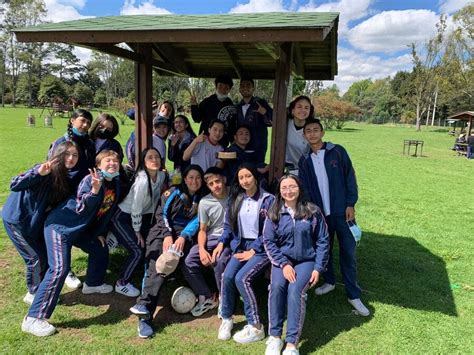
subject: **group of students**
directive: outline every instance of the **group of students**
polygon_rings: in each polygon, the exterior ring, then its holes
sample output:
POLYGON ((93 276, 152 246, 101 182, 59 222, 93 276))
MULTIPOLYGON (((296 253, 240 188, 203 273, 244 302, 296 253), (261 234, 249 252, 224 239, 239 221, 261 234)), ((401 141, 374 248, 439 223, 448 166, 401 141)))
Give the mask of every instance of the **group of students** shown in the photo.
MULTIPOLYGON (((261 178, 266 169, 255 155, 261 141, 246 150, 255 131, 247 123, 234 127, 233 137, 225 137, 229 129, 221 119, 207 120, 206 105, 194 106, 206 123, 202 133, 195 137, 185 114, 171 117, 172 109, 162 104, 154 124, 154 134, 165 143, 171 124, 173 128, 168 140, 168 154, 154 146, 141 151, 137 167, 131 166, 134 139, 129 139, 126 149, 130 164, 124 169, 122 148, 115 139, 119 127, 113 115, 101 114, 94 122, 89 111, 77 110, 70 120, 66 134, 52 144, 47 161, 14 178, 11 184, 12 191, 2 211, 5 229, 27 266, 26 280, 28 292, 23 300, 31 305, 22 323, 22 331, 39 336, 52 335, 56 330, 48 321, 56 307, 62 287, 70 271, 72 245, 89 254, 86 276, 82 288, 83 294, 116 292, 129 297, 136 297, 136 304, 129 310, 138 317, 138 335, 146 339, 154 334, 152 323, 161 289, 168 276, 179 269, 198 298, 198 302, 191 312, 195 317, 219 306, 218 316, 223 320, 216 335, 223 341, 231 338, 236 300, 241 296, 248 324, 232 336, 235 341, 245 344, 265 338, 254 290, 254 282, 271 265, 267 354, 281 353, 284 343, 281 339, 286 308, 287 322, 285 354, 296 354, 304 320, 307 290, 316 284, 322 274, 325 282, 315 290, 317 295, 328 293, 336 287, 332 259, 332 247, 335 233, 339 241, 341 270, 349 302, 359 314, 367 316, 370 312, 360 300, 361 290, 357 283, 355 241, 347 224, 355 218, 354 207, 358 197, 354 169, 345 148, 323 141, 324 131, 321 122, 313 117, 314 109, 309 98, 302 96, 290 103, 287 160, 297 170, 282 176, 273 195, 266 191, 261 178), (105 238, 110 231, 116 239, 129 253, 114 287, 105 282, 111 240, 105 238), (215 155, 224 137, 228 139, 238 158, 224 165, 215 155), (181 182, 171 185, 164 167, 167 155, 181 175, 181 182), (134 270, 144 259, 145 270, 140 290, 130 283, 134 270), (206 278, 207 270, 213 271, 213 279, 206 278), (175 254, 175 259, 164 257, 175 254)), ((270 109, 258 102, 252 102, 254 117, 261 115, 259 124, 268 125, 266 115, 270 109)), ((240 89, 252 100, 253 80, 240 89)), ((252 105, 244 102, 237 110, 245 117, 252 105)), ((216 79, 216 101, 226 100, 218 90, 222 83, 216 79)), ((220 109, 216 116, 223 118, 220 109)))

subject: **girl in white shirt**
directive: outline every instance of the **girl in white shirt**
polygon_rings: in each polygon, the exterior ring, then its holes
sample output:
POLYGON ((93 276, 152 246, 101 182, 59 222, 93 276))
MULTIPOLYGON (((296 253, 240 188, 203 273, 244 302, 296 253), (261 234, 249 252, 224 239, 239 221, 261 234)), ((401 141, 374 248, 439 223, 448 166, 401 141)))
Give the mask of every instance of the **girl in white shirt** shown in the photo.
POLYGON ((119 205, 116 213, 112 219, 110 230, 116 237, 119 243, 125 247, 130 253, 128 258, 123 267, 120 278, 115 285, 115 291, 129 297, 137 297, 141 292, 131 284, 129 280, 135 268, 143 257, 145 244, 146 235, 150 227, 153 214, 162 192, 166 187, 166 173, 161 170, 161 157, 157 150, 153 147, 144 149, 140 156, 140 160, 135 179, 130 191, 124 200, 119 205))

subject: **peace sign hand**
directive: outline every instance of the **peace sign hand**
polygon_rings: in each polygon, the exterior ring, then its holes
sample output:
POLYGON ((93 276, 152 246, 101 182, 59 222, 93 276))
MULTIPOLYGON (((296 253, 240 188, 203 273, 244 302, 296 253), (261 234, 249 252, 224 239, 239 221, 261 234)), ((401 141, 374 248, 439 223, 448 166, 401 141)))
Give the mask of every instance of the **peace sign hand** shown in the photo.
POLYGON ((50 174, 53 166, 58 163, 58 159, 56 158, 54 159, 41 164, 38 169, 38 172, 40 176, 44 176, 50 174))
POLYGON ((258 109, 254 110, 253 111, 253 112, 257 112, 262 115, 265 115, 267 111, 267 109, 261 105, 258 101, 255 101, 258 106, 258 109))
POLYGON ((91 178, 92 193, 97 194, 98 194, 102 184, 102 179, 99 172, 94 168, 95 169, 89 169, 90 174, 91 178))

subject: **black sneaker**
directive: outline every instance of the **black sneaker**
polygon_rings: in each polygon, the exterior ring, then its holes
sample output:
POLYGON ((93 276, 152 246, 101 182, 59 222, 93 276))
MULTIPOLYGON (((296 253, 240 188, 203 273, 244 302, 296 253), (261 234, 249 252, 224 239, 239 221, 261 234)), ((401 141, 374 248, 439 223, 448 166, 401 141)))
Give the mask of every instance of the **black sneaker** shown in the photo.
POLYGON ((138 325, 138 336, 141 338, 149 338, 153 336, 154 335, 154 331, 150 320, 146 320, 140 319, 138 325))

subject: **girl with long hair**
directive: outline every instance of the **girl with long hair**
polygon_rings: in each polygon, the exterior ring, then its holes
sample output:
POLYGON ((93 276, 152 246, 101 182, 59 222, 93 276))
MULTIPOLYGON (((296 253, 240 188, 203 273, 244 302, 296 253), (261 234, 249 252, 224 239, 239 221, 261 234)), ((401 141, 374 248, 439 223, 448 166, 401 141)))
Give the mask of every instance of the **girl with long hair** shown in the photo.
POLYGON ((66 199, 74 192, 69 177, 69 172, 77 164, 79 157, 79 151, 77 145, 72 140, 57 145, 51 159, 41 164, 37 164, 29 170, 13 178, 10 186, 11 192, 2 210, 2 218, 7 234, 26 264, 26 283, 28 291, 22 301, 30 305, 47 268, 47 255, 43 235, 43 229, 44 221, 48 212, 66 199))
POLYGON ((186 167, 190 164, 190 161, 183 161, 182 157, 185 150, 189 146, 196 136, 191 126, 189 119, 184 115, 180 114, 175 117, 171 131, 171 134, 168 138, 168 159, 174 162, 174 167, 173 165, 175 171, 184 171, 186 167))
POLYGON ((141 153, 136 175, 132 186, 128 194, 125 198, 119 205, 117 211, 112 219, 110 229, 117 239, 118 243, 122 245, 128 250, 130 254, 122 269, 119 280, 117 280, 115 287, 115 291, 129 297, 137 297, 141 291, 134 287, 129 281, 132 274, 138 264, 143 257, 146 237, 148 233, 152 219, 153 213, 160 198, 162 191, 166 185, 166 173, 161 170, 161 158, 158 152, 155 148, 146 148, 141 153))
POLYGON ((243 300, 246 319, 248 324, 240 331, 235 334, 233 338, 238 343, 248 343, 263 339, 265 335, 264 328, 260 321, 255 294, 252 288, 252 282, 257 277, 262 274, 265 268, 270 262, 264 250, 262 236, 264 223, 267 212, 274 200, 274 196, 262 189, 259 183, 259 174, 255 166, 249 163, 243 163, 237 170, 236 176, 232 185, 226 214, 223 234, 217 247, 217 258, 225 246, 229 246, 234 254, 229 261, 222 277, 220 314, 223 319, 218 334, 218 339, 225 340, 230 339, 233 326, 232 318, 238 291, 243 300))
POLYGON ((90 128, 88 132, 90 137, 95 144, 96 154, 97 154, 103 150, 111 150, 116 152, 119 154, 120 162, 122 162, 124 155, 123 150, 121 145, 115 138, 119 133, 119 124, 114 116, 106 113, 101 113, 92 123, 90 128))
POLYGON ((320 273, 324 271, 328 260, 329 241, 327 227, 323 215, 317 206, 304 200, 304 194, 301 182, 295 175, 284 175, 278 182, 276 197, 274 202, 270 209, 265 223, 263 239, 265 249, 272 265, 270 290, 268 299, 269 315, 269 335, 266 352, 267 355, 280 354, 284 343, 281 338, 286 309, 287 315, 286 348, 283 354, 288 355, 298 355, 297 348, 305 317, 306 301, 308 288, 315 286, 319 278, 320 273))

